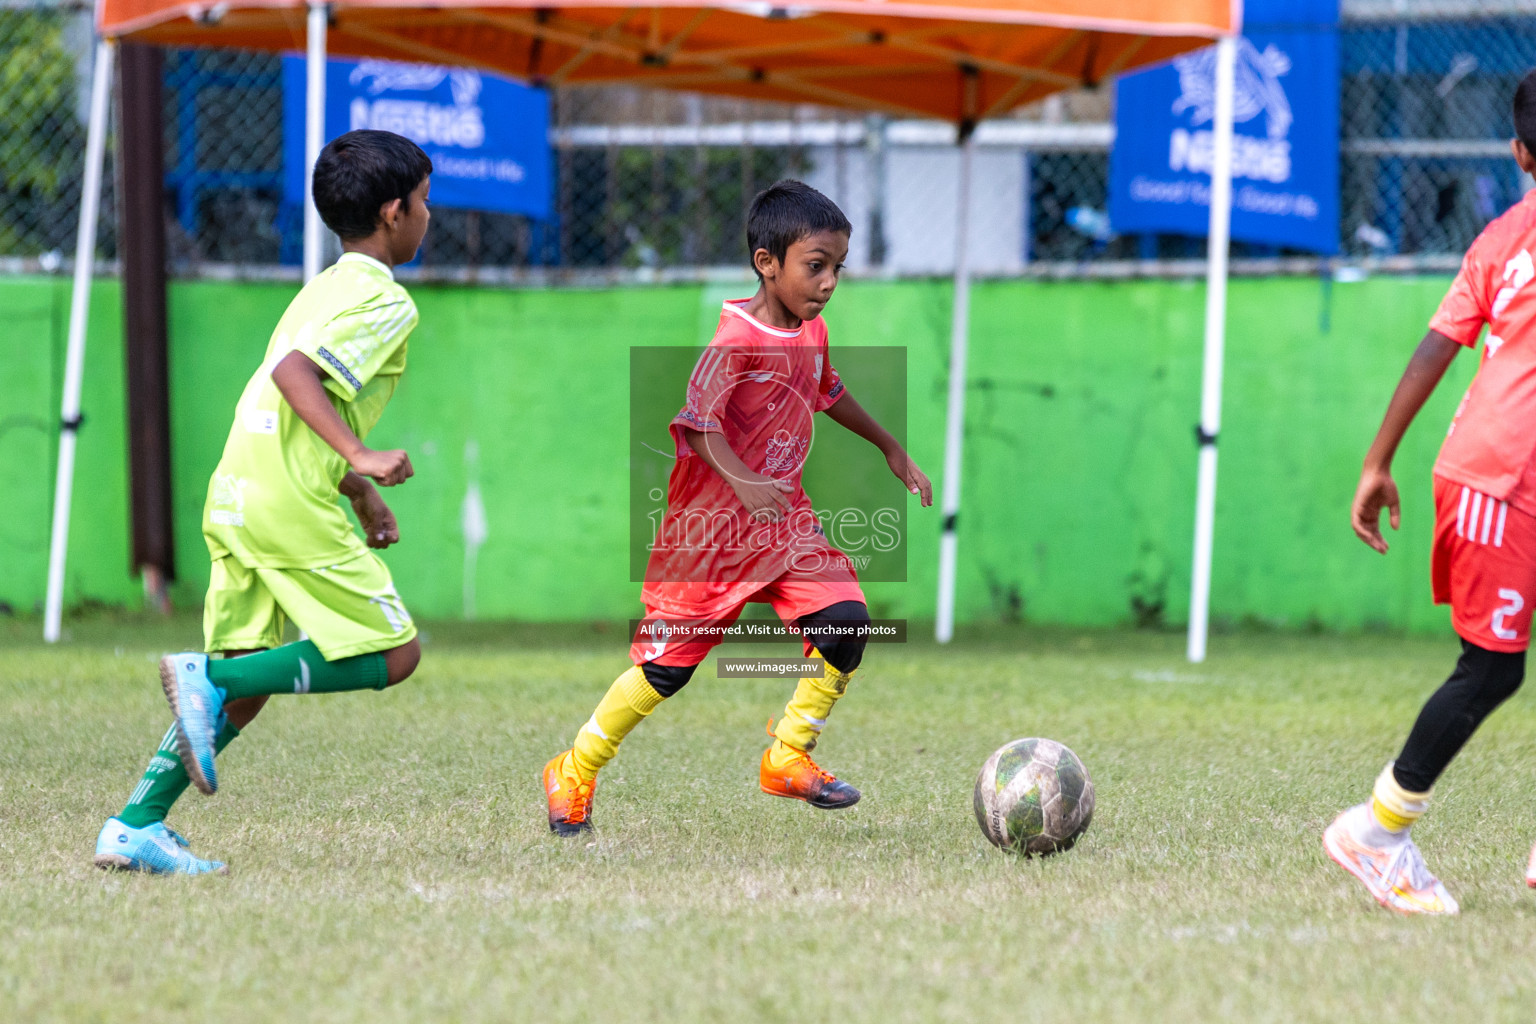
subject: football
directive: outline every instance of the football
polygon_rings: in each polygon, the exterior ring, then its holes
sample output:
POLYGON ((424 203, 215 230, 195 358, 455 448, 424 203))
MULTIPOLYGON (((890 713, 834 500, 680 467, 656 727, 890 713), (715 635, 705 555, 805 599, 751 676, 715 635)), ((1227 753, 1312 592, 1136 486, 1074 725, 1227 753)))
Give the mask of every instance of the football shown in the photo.
POLYGON ((989 841, 1000 848, 1027 856, 1051 854, 1069 849, 1088 828, 1094 811, 1094 787, 1085 765, 1069 748, 1051 739, 1027 738, 1010 742, 993 753, 984 764, 975 785, 974 808, 979 825, 989 841))

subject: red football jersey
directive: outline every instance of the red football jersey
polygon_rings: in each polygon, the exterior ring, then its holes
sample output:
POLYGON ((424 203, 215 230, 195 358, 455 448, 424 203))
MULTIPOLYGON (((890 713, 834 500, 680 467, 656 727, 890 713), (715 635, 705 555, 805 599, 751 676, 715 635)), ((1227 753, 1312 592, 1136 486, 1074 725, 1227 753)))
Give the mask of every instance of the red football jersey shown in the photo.
POLYGON ((1536 261, 1536 191, 1488 225, 1471 246, 1451 287, 1431 321, 1430 328, 1465 346, 1475 347, 1484 323, 1490 326, 1481 364, 1455 415, 1435 467, 1435 474, 1536 515, 1536 470, 1531 466, 1536 449, 1536 308, 1536 261))
POLYGON ((686 404, 670 424, 677 458, 669 480, 668 506, 650 555, 642 597, 648 607, 670 617, 707 619, 735 607, 770 582, 786 577, 811 581, 844 582, 857 580, 848 559, 828 543, 801 483, 804 462, 811 446, 815 414, 829 408, 844 394, 843 384, 829 361, 826 326, 820 316, 791 331, 768 327, 745 312, 746 300, 726 301, 715 336, 700 358, 689 381, 686 404), (776 523, 753 523, 730 484, 698 457, 684 439, 683 428, 720 435, 751 471, 791 483, 790 511, 776 523))

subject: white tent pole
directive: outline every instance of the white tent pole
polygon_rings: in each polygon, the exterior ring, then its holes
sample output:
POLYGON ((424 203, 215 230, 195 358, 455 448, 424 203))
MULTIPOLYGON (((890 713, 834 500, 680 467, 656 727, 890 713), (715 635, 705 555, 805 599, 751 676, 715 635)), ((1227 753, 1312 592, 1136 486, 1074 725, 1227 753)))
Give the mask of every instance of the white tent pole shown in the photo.
POLYGON ((64 382, 45 612, 44 639, 51 644, 60 640, 64 581, 83 376, 83 366, 98 223, 115 48, 112 40, 100 39, 95 49, 82 194, 78 226, 64 382))
POLYGON ((306 283, 322 270, 323 244, 322 224, 312 194, 313 172, 324 144, 325 82, 328 16, 328 4, 323 0, 309 0, 307 23, 306 86, 303 276, 306 283))
POLYGON ((1208 240, 1208 264, 1197 495, 1187 656, 1189 661, 1197 664, 1206 658, 1207 646, 1217 468, 1216 441, 1220 426, 1232 185, 1234 81, 1237 38, 1227 36, 1217 43, 1214 124, 1214 152, 1210 196, 1208 240))
POLYGON ((956 525, 960 501, 963 429, 966 388, 970 272, 968 228, 973 167, 974 133, 967 135, 961 144, 958 189, 951 336, 943 480, 941 497, 942 525, 936 617, 936 640, 941 643, 950 643, 954 631, 957 549, 956 525))

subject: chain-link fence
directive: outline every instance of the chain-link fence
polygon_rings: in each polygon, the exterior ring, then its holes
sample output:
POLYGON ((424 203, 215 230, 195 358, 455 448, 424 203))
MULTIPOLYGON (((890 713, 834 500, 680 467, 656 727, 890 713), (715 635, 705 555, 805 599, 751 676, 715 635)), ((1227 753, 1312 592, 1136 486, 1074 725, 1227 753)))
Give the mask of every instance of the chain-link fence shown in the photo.
MULTIPOLYGON (((816 107, 754 103, 656 91, 564 89, 550 96, 554 195, 548 219, 436 207, 421 273, 512 280, 532 274, 658 277, 742 264, 744 208, 757 189, 786 174, 809 180, 842 204, 855 225, 850 268, 896 275, 946 273, 953 260, 952 219, 958 158, 950 126, 891 120, 816 107)), ((1344 0, 1341 30, 1340 246, 1345 259, 1404 257, 1408 265, 1451 265, 1485 223, 1516 202, 1528 184, 1508 155, 1509 100, 1518 79, 1536 63, 1536 12, 1527 0, 1344 0)), ((170 255, 177 273, 265 272, 300 262, 302 211, 283 196, 283 58, 245 52, 174 50, 164 52, 165 193, 170 255)), ((1114 235, 1106 214, 1113 89, 1106 86, 1054 98, 982 127, 977 137, 973 259, 980 274, 1093 273, 1131 259, 1145 272, 1203 256, 1203 240, 1172 235, 1114 235)), ((0 268, 58 271, 72 251, 79 194, 91 42, 89 9, 80 3, 18 4, 0 6, 0 268)), ((111 146, 99 247, 101 258, 116 257, 111 146)), ((1236 243, 1236 258, 1286 258, 1285 250, 1236 243)))
MULTIPOLYGON (((0 6, 0 257, 19 265, 18 257, 29 257, 43 269, 53 271, 62 267, 61 253, 73 251, 83 170, 92 44, 90 13, 80 5, 12 6, 0 6)), ((115 253, 116 208, 110 172, 102 206, 100 251, 109 256, 115 253)))
POLYGON ((1342 34, 1341 236, 1345 251, 1355 254, 1461 253, 1486 223, 1518 200, 1529 184, 1510 157, 1511 100, 1516 84, 1536 63, 1536 13, 1526 4, 1437 0, 1414 5, 1430 16, 1418 21, 1397 20, 1404 5, 1368 0, 1358 3, 1342 34))

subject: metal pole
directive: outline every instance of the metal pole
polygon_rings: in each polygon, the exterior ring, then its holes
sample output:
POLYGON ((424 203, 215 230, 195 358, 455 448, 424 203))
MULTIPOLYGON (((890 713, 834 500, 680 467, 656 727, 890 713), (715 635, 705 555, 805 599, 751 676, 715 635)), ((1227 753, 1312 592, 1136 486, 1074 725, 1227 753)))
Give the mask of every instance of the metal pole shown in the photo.
POLYGON ((64 580, 83 375, 83 362, 100 203, 115 43, 103 38, 97 42, 94 62, 81 207, 78 227, 61 417, 61 424, 45 609, 44 641, 54 643, 60 639, 64 580))
POLYGON ((1236 37, 1225 37, 1217 45, 1214 124, 1214 151, 1209 210, 1208 263, 1201 415, 1198 437, 1200 443, 1187 658, 1197 664, 1206 658, 1217 474, 1217 436, 1220 426, 1230 222, 1233 116, 1236 37))
POLYGON ((866 179, 869 198, 869 210, 868 231, 869 236, 868 263, 871 267, 882 267, 886 261, 887 247, 885 227, 885 181, 887 162, 886 125, 887 119, 880 115, 869 115, 865 120, 865 139, 866 179))
POLYGON ((320 273, 323 254, 323 226, 313 200, 312 188, 314 168, 324 143, 326 45, 329 10, 324 0, 310 0, 307 19, 306 91, 303 276, 306 282, 320 273))
POLYGON ((943 482, 941 498, 942 522, 936 619, 936 640, 941 643, 951 642, 954 628, 957 552, 957 519, 960 501, 964 412, 965 403, 970 273, 968 245, 968 227, 974 144, 974 136, 968 133, 962 142, 956 221, 956 246, 953 291, 951 349, 949 371, 943 482))

